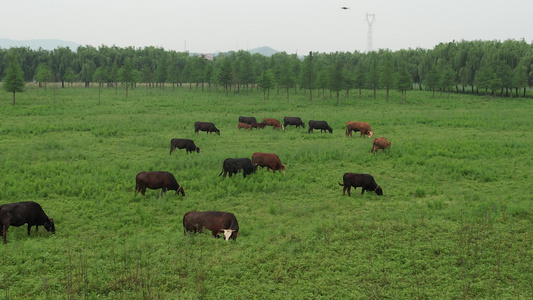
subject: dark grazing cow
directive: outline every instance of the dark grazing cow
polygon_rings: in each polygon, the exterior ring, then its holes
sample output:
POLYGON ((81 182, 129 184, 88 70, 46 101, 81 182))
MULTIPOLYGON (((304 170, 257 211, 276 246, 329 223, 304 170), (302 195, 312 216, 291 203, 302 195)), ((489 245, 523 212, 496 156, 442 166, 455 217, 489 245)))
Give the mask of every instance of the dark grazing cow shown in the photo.
POLYGON ((162 189, 161 196, 169 190, 175 190, 176 194, 180 193, 185 197, 184 189, 178 183, 172 173, 161 171, 153 171, 151 172, 139 172, 136 177, 136 186, 135 195, 140 191, 143 196, 145 195, 146 188, 153 189, 162 189))
POLYGON ((391 142, 388 142, 386 138, 384 137, 379 137, 373 140, 373 144, 372 153, 374 153, 375 154, 380 148, 384 153, 386 148, 390 148, 391 146, 391 142))
POLYGON ((195 133, 198 133, 198 131, 204 131, 207 133, 216 132, 219 136, 220 134, 219 128, 218 130, 213 123, 209 122, 195 122, 194 127, 195 125, 195 133))
POLYGON ((255 123, 251 124, 252 128, 259 128, 264 129, 266 125, 265 123, 261 122, 259 123, 255 123))
POLYGON ((271 170, 272 168, 274 174, 276 170, 281 170, 285 175, 285 165, 281 163, 280 159, 279 159, 278 155, 277 155, 273 153, 263 153, 257 152, 252 154, 252 163, 258 166, 265 167, 267 167, 267 171, 271 170))
POLYGON ((350 191, 351 187, 357 188, 358 187, 362 187, 362 193, 363 195, 365 190, 374 192, 378 195, 383 195, 382 188, 378 185, 376 183, 373 177, 369 174, 344 173, 343 178, 343 184, 339 183, 339 185, 343 186, 343 196, 347 190, 349 196, 351 196, 350 191))
POLYGON ((2 227, 3 244, 7 243, 6 237, 9 226, 14 226, 18 227, 28 223, 27 232, 30 235, 31 226, 35 226, 37 232, 40 225, 44 226, 47 231, 50 231, 55 234, 55 227, 53 219, 49 218, 38 203, 32 201, 22 202, 5 204, 0 206, 0 220, 2 227))
POLYGON ((257 123, 257 121, 255 117, 249 117, 239 116, 239 122, 248 124, 252 125, 253 123, 257 123))
POLYGON ((321 131, 322 132, 329 131, 329 133, 332 133, 332 129, 328 124, 326 121, 318 121, 310 120, 309 122, 309 126, 308 133, 310 133, 315 129, 320 129, 321 131))
POLYGON ((205 229, 211 231, 213 236, 219 238, 221 233, 224 235, 224 239, 228 241, 230 239, 236 240, 236 239, 239 234, 239 226, 236 218, 234 214, 229 212, 213 211, 190 211, 184 214, 183 220, 184 232, 185 236, 189 232, 197 232, 202 233, 205 229))
POLYGON ((370 139, 374 133, 371 130, 370 126, 367 122, 363 122, 349 121, 346 125, 346 136, 352 136, 352 131, 356 132, 358 131, 362 134, 359 136, 363 137, 367 134, 370 139))
POLYGON ((188 139, 179 139, 175 138, 171 140, 171 146, 169 155, 171 155, 175 148, 182 149, 186 149, 186 153, 192 152, 196 151, 198 153, 200 152, 200 148, 196 146, 194 142, 192 140, 188 139))
POLYGON ((243 128, 246 130, 247 129, 252 130, 253 127, 251 127, 253 126, 247 123, 239 122, 238 124, 238 128, 239 130, 243 128))
POLYGON ((302 126, 302 128, 305 128, 305 124, 303 122, 300 117, 284 117, 284 127, 287 127, 287 125, 295 125, 298 129, 298 127, 302 126))
POLYGON ((278 129, 284 130, 284 126, 279 122, 279 120, 271 118, 264 118, 263 121, 264 124, 269 126, 273 126, 273 129, 280 128, 278 129))
POLYGON ((244 179, 247 175, 253 174, 256 170, 257 166, 256 164, 255 166, 249 158, 226 158, 223 163, 223 169, 219 175, 219 176, 223 174, 225 178, 228 172, 230 178, 233 174, 237 174, 241 170, 243 170, 243 175, 244 179))

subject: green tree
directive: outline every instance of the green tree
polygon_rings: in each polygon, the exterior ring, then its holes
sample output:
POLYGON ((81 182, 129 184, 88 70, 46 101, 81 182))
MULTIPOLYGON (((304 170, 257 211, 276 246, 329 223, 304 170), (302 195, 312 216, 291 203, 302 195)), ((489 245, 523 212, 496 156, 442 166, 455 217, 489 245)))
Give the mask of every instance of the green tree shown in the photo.
POLYGON ((520 89, 524 88, 524 91, 528 84, 527 68, 525 64, 521 61, 515 69, 514 68, 513 74, 513 78, 512 80, 513 86, 516 90, 517 95, 518 94, 520 100, 521 96, 520 89))
POLYGON ((128 97, 128 91, 129 87, 133 87, 136 78, 136 74, 134 74, 134 71, 132 62, 131 58, 126 58, 124 62, 124 65, 119 69, 118 74, 119 80, 125 85, 126 89, 126 97, 128 97))
POLYGON ((100 103, 100 99, 101 89, 104 82, 108 82, 109 78, 109 76, 108 71, 106 66, 99 66, 95 71, 93 77, 93 81, 98 83, 98 103, 100 103))
POLYGON ((312 101, 312 90, 313 90, 316 79, 315 68, 314 64, 315 64, 312 51, 308 53, 310 54, 306 56, 303 61, 301 76, 301 86, 305 89, 309 89, 309 101, 312 101))
POLYGON ((7 58, 8 65, 5 72, 5 76, 3 80, 3 87, 6 92, 11 92, 13 95, 13 100, 12 104, 15 105, 15 96, 16 92, 23 92, 25 87, 24 74, 20 65, 17 60, 16 56, 12 53, 8 53, 7 58))
POLYGON ((436 67, 437 66, 433 66, 427 74, 425 80, 425 84, 428 89, 432 91, 432 96, 434 99, 435 91, 439 86, 440 79, 440 75, 436 67))
POLYGON ((227 95, 228 92, 228 87, 233 83, 234 77, 234 72, 232 62, 229 58, 224 58, 220 67, 220 69, 218 75, 218 83, 225 87, 224 88, 226 92, 227 95))
POLYGON ((401 93, 401 102, 403 105, 403 100, 406 98, 406 94, 408 90, 412 89, 412 84, 413 84, 411 75, 409 72, 405 63, 401 62, 399 68, 399 72, 398 72, 396 84, 397 88, 401 93))
POLYGON ((70 84, 71 86, 74 81, 77 81, 78 76, 76 74, 73 69, 69 67, 64 74, 62 79, 62 83, 66 82, 70 84))
POLYGON ((275 83, 275 79, 273 71, 270 69, 268 69, 262 73, 258 78, 258 85, 263 91, 263 95, 264 95, 263 99, 265 104, 265 99, 269 98, 270 89, 274 88, 275 83))
POLYGON ((345 79, 343 75, 343 63, 341 60, 337 60, 330 70, 329 84, 329 88, 331 92, 332 91, 336 93, 336 100, 337 106, 339 103, 339 95, 340 91, 344 88, 345 79))
MULTIPOLYGON (((367 84, 369 88, 373 90, 374 99, 376 99, 376 91, 379 87, 379 81, 378 62, 377 60, 374 56, 371 61, 371 66, 368 74, 367 75, 367 84)), ((374 55, 376 54, 371 54, 374 55)))
POLYGON ((392 56, 390 52, 386 52, 384 55, 383 59, 381 61, 379 68, 379 82, 380 86, 386 89, 386 100, 388 103, 389 97, 389 90, 393 87, 394 81, 394 73, 392 56))
POLYGON ((43 83, 50 82, 52 79, 52 71, 49 65, 48 65, 44 63, 40 63, 36 70, 35 79, 38 83, 41 88, 43 83))

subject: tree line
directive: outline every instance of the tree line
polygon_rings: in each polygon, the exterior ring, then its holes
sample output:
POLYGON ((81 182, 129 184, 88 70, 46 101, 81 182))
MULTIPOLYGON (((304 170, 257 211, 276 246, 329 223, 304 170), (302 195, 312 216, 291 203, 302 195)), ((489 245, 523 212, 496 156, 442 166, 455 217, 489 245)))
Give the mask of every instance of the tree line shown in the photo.
POLYGON ((387 102, 391 88, 400 91, 403 100, 407 91, 413 88, 441 93, 467 93, 508 97, 526 96, 527 87, 533 86, 533 48, 523 40, 507 40, 505 41, 466 41, 442 43, 431 49, 404 49, 397 51, 383 49, 367 53, 355 52, 341 52, 327 53, 311 52, 302 57, 284 52, 277 53, 269 57, 242 50, 220 53, 214 57, 186 52, 179 52, 151 46, 142 48, 109 46, 80 46, 74 51, 68 47, 60 47, 53 50, 33 50, 27 47, 0 49, 0 80, 8 79, 10 57, 16 58, 26 82, 36 81, 42 86, 49 82, 60 82, 62 87, 77 82, 85 83, 86 88, 95 82, 101 86, 116 87, 121 83, 128 89, 135 88, 138 83, 145 83, 148 88, 165 88, 168 84, 174 88, 188 82, 190 89, 222 89, 226 92, 231 91, 245 93, 254 88, 262 88, 267 98, 271 90, 285 94, 288 101, 292 90, 302 89, 313 101, 313 92, 318 97, 325 97, 326 91, 338 99, 341 93, 369 89, 374 91, 374 97, 378 89, 385 89, 387 102))

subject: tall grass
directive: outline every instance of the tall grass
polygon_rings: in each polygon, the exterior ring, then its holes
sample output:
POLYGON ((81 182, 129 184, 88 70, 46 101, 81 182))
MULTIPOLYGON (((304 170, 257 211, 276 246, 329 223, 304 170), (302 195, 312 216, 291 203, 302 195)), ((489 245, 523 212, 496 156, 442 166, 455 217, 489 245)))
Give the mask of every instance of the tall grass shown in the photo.
POLYGON ((533 123, 531 102, 455 95, 449 99, 431 98, 431 93, 409 92, 407 102, 374 100, 371 93, 345 99, 337 106, 334 99, 309 102, 304 93, 287 98, 273 94, 264 105, 261 92, 244 95, 171 89, 135 89, 126 98, 122 90, 104 89, 99 102, 97 88, 68 88, 55 90, 29 87, 12 107, 8 93, 0 97, 0 202, 5 203, 31 200, 39 202, 56 223, 55 236, 42 229, 28 237, 24 228, 10 227, 2 252, 0 294, 10 299, 45 298, 173 299, 326 298, 503 298, 524 299, 533 297, 533 259, 531 185, 533 123), (189 210, 222 210, 234 212, 241 226, 238 240, 230 243, 204 236, 183 235, 182 215, 189 210), (251 157, 252 152, 275 152, 287 166, 286 175, 261 170, 243 179, 242 174, 229 178, 218 176, 227 157, 251 157), (332 134, 292 127, 283 130, 237 130, 237 118, 241 115, 282 119, 286 116, 299 116, 304 120, 326 120, 334 130, 332 134), (187 197, 148 190, 145 197, 134 195, 136 173, 151 170, 171 171, 185 189, 187 197), (370 192, 360 195, 360 189, 345 197, 338 183, 345 172, 371 173, 385 193, 380 197, 370 192), (377 137, 385 136, 393 145, 386 153, 371 154, 372 139, 344 136, 346 121, 369 121, 377 137), (170 138, 192 138, 202 151, 189 154, 179 149, 169 156, 170 138), (194 121, 211 121, 221 130, 221 135, 194 133, 194 121))

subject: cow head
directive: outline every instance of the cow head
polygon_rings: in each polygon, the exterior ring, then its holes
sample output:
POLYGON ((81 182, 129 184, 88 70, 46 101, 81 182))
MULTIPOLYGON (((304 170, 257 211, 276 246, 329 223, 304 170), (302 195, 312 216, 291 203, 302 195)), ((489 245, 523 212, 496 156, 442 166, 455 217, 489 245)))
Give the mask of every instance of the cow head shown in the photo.
POLYGON ((183 187, 180 186, 176 191, 176 194, 181 193, 183 197, 184 195, 185 197, 185 195, 183 187))
POLYGON ((281 130, 284 130, 284 125, 281 125, 281 130))
POLYGON ((374 132, 373 131, 369 131, 368 134, 368 138, 371 138, 373 136, 374 132))
POLYGON ((381 186, 378 185, 374 191, 376 192, 376 194, 381 196, 382 194, 383 196, 383 192, 381 186))
POLYGON ((217 129, 216 130, 217 135, 220 135, 220 131, 221 130, 217 129))
POLYGON ((285 173, 285 167, 287 167, 283 164, 281 164, 281 169, 283 173, 284 175, 285 173))
POLYGON ((219 234, 223 234, 226 241, 228 241, 231 239, 236 240, 236 239, 239 234, 239 232, 231 229, 220 229, 219 232, 219 234))
POLYGON ((333 131, 331 127, 328 126, 328 129, 329 133, 333 133, 331 132, 333 131))
POLYGON ((49 218, 48 218, 46 222, 44 224, 45 229, 48 231, 50 231, 55 234, 55 227, 53 219, 49 218))
POLYGON ((200 148, 198 147, 196 147, 196 152, 199 153, 200 152, 200 148))

